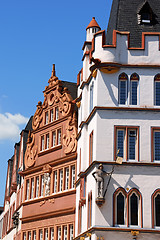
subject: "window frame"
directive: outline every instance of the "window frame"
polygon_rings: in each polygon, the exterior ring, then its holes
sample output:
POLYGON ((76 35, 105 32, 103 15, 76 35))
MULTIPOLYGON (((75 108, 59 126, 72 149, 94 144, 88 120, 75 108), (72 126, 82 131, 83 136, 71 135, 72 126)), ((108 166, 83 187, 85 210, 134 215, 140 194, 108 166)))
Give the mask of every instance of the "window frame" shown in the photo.
POLYGON ((123 160, 126 161, 138 161, 139 163, 139 126, 125 126, 117 125, 119 126, 114 126, 114 160, 116 160, 118 148, 117 150, 117 136, 118 136, 117 132, 121 130, 124 131, 124 137, 123 142, 124 140, 123 147, 123 160), (136 136, 135 153, 135 159, 129 159, 129 131, 133 131, 136 130, 136 136))
POLYGON ((123 72, 123 73, 120 74, 118 80, 118 104, 121 105, 127 105, 128 101, 128 78, 127 74, 123 72), (125 82, 125 103, 121 103, 121 93, 122 95, 121 90, 122 90, 121 88, 121 84, 120 86, 121 82, 125 82))
POLYGON ((151 197, 152 205, 152 228, 159 229, 160 229, 160 226, 156 226, 155 223, 156 225, 156 213, 155 209, 156 211, 155 206, 155 197, 156 199, 157 195, 160 195, 160 188, 159 188, 157 189, 153 192, 153 193, 151 197))
POLYGON ((126 227, 124 226, 131 227, 143 227, 142 217, 142 196, 138 189, 134 188, 132 188, 127 192, 124 188, 120 187, 114 192, 113 197, 113 226, 126 227), (116 215, 117 211, 116 204, 116 199, 120 192, 126 197, 125 204, 124 212, 125 220, 125 225, 117 225, 116 220, 116 215), (135 193, 138 198, 139 198, 138 207, 138 225, 131 225, 130 222, 131 222, 130 217, 131 217, 130 210, 130 197, 135 193))
POLYGON ((154 141, 154 132, 160 132, 160 127, 151 127, 151 162, 155 162, 159 163, 160 161, 160 160, 155 160, 154 153, 155 155, 155 149, 154 151, 155 146, 154 141))
MULTIPOLYGON (((154 105, 156 106, 160 106, 160 104, 160 103, 159 103, 159 104, 156 104, 157 99, 156 90, 156 83, 159 83, 160 85, 160 73, 159 73, 155 75, 154 80, 154 105)), ((160 98, 160 95, 159 93, 159 97, 160 98)), ((159 102, 160 102, 160 99, 159 100, 159 102)))
POLYGON ((139 75, 137 73, 133 73, 130 77, 130 105, 132 105, 137 106, 138 104, 139 97, 138 93, 139 87, 139 75), (135 104, 133 104, 133 99, 132 98, 133 94, 132 89, 133 91, 132 84, 133 82, 137 82, 137 88, 136 95, 137 93, 136 99, 137 103, 135 104))

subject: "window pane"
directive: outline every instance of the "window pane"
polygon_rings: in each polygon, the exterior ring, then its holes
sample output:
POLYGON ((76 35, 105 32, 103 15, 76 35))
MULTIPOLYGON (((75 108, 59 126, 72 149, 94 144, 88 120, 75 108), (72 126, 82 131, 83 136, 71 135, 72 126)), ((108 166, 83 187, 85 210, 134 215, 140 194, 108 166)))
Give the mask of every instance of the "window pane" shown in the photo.
POLYGON ((73 240, 73 225, 70 225, 70 240, 73 240))
POLYGON ((94 85, 92 84, 90 88, 90 113, 92 111, 93 107, 93 91, 94 85))
POLYGON ((45 150, 44 149, 44 136, 42 136, 41 139, 41 151, 45 150))
POLYGON ((29 180, 27 180, 26 185, 26 200, 30 199, 29 198, 29 180))
POLYGON ((156 81, 158 82, 155 81, 155 106, 156 105, 160 106, 160 81, 156 81))
POLYGON ((160 226, 160 194, 158 194, 155 199, 155 224, 156 226, 160 226))
POLYGON ((53 108, 50 112, 50 121, 53 122, 53 108))
POLYGON ((119 150, 118 156, 123 158, 124 156, 124 130, 118 130, 117 135, 117 152, 119 150))
POLYGON ((46 112, 45 115, 45 124, 48 124, 48 112, 46 112))
POLYGON ((62 191, 63 187, 63 170, 60 170, 60 178, 59 191, 62 191))
POLYGON ((72 188, 76 187, 74 186, 75 182, 75 166, 72 166, 72 171, 71 169, 72 173, 71 184, 71 188, 72 188))
POLYGON ((54 193, 56 193, 57 189, 57 171, 55 171, 54 174, 54 193))
POLYGON ((41 179, 41 196, 43 196, 44 188, 44 176, 42 174, 41 179))
POLYGON ((67 240, 67 226, 64 226, 64 240, 67 240))
POLYGON ((34 195, 34 178, 32 178, 31 181, 31 199, 33 199, 34 195))
POLYGON ((58 240, 61 240, 61 227, 58 227, 58 240))
POLYGON ((62 144, 61 143, 61 129, 59 129, 58 132, 58 145, 62 144))
POLYGON ((54 240, 54 228, 51 228, 51 235, 50 240, 54 240))
POLYGON ((33 231, 33 240, 36 240, 36 231, 33 231))
POLYGON ((56 132, 51 133, 53 134, 52 137, 52 142, 53 140, 52 146, 55 147, 56 145, 56 132))
POLYGON ((126 80, 124 81, 120 80, 119 83, 119 103, 121 104, 125 104, 126 102, 127 95, 126 92, 127 94, 127 89, 126 84, 127 86, 127 81, 126 80))
POLYGON ((42 240, 43 240, 43 232, 44 231, 40 230, 39 235, 39 239, 42 240))
POLYGON ((46 149, 49 149, 49 134, 47 134, 46 137, 46 149))
POLYGON ((138 81, 131 81, 131 104, 133 105, 137 105, 137 91, 138 81))
POLYGON ((57 106, 55 110, 56 112, 55 120, 58 120, 59 116, 59 110, 57 106))
POLYGON ((65 175, 65 190, 68 190, 69 188, 69 168, 66 168, 65 175))
POLYGON ((128 145, 129 149, 129 159, 131 160, 135 160, 136 154, 135 155, 136 145, 136 130, 130 130, 129 133, 129 147, 128 145))
POLYGON ((48 240, 48 229, 45 229, 45 240, 48 240))
POLYGON ((130 216, 131 224, 132 225, 138 225, 138 198, 134 192, 130 198, 130 210, 131 218, 130 216))
POLYGON ((124 225, 124 197, 122 193, 118 193, 120 194, 117 196, 117 224, 122 225, 124 225))
POLYGON ((39 177, 36 177, 36 197, 38 197, 39 187, 39 177))
POLYGON ((160 132, 156 132, 155 130, 154 135, 154 160, 160 160, 160 132))

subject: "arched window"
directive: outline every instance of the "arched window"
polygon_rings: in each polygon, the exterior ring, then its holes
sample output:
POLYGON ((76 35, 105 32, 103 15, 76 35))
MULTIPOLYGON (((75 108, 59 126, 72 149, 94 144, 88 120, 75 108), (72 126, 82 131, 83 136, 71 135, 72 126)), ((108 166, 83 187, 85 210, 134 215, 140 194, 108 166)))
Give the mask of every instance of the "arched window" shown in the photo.
POLYGON ((133 73, 130 78, 130 104, 133 105, 137 105, 138 95, 138 86, 139 78, 138 74, 134 73, 133 73))
POLYGON ((160 228, 160 193, 156 195, 158 196, 155 197, 155 226, 159 226, 160 228))
POLYGON ((125 223, 124 215, 125 205, 125 197, 122 193, 121 191, 117 196, 117 225, 124 225, 125 223))
POLYGON ((132 226, 139 226, 141 225, 142 227, 142 221, 141 217, 142 218, 141 214, 142 204, 141 195, 137 189, 131 189, 129 193, 128 194, 129 198, 128 196, 128 203, 129 213, 128 220, 128 224, 132 226))
POLYGON ((156 106, 160 106, 160 74, 157 74, 154 79, 154 103, 156 106))
POLYGON ((153 213, 152 218, 152 225, 153 229, 155 227, 160 227, 160 189, 158 189, 153 193, 152 198, 152 215, 153 213))
POLYGON ((138 190, 134 188, 129 191, 128 193, 122 188, 118 188, 115 192, 113 196, 113 222, 114 226, 117 226, 126 225, 127 227, 132 226, 141 226, 142 228, 142 199, 141 195, 138 190))
POLYGON ((119 104, 125 104, 127 103, 128 89, 128 77, 125 73, 121 73, 123 74, 120 74, 119 79, 119 87, 118 85, 119 89, 119 104))
POLYGON ((139 200, 138 196, 134 193, 133 193, 130 198, 130 225, 138 225, 138 206, 139 200))
POLYGON ((114 225, 126 225, 126 201, 127 199, 125 190, 122 188, 120 188, 116 190, 113 197, 114 197, 114 207, 113 205, 114 213, 114 225))

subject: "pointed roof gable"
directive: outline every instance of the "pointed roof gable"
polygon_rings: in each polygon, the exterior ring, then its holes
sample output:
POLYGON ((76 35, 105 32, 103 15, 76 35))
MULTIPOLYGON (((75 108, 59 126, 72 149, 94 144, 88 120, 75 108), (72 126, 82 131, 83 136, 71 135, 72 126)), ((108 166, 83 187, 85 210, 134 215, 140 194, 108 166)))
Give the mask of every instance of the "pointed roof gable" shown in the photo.
POLYGON ((86 30, 89 28, 93 27, 97 27, 97 28, 101 29, 96 20, 95 21, 95 17, 93 17, 91 21, 87 27, 86 30))
POLYGON ((127 0, 113 0, 112 5, 107 31, 106 44, 112 44, 112 38, 113 30, 124 31, 130 32, 130 47, 141 47, 141 40, 142 32, 160 32, 160 10, 159 6, 160 0, 133 0, 135 1, 127 0), (143 15, 146 15, 146 9, 150 15, 151 13, 151 21, 141 21, 141 14, 144 12, 141 10, 145 10, 143 15))

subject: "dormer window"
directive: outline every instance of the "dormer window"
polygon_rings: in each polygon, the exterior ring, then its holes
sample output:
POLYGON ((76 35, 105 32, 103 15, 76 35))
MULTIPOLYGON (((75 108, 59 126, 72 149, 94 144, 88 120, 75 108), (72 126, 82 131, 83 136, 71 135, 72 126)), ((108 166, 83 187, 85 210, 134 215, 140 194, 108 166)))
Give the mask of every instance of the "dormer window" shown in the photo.
POLYGON ((146 22, 146 24, 149 23, 147 24, 151 23, 151 14, 146 12, 144 12, 143 14, 142 12, 141 18, 141 22, 145 24, 146 22))
POLYGON ((138 13, 138 24, 145 25, 149 24, 150 25, 156 24, 155 23, 155 19, 154 14, 148 2, 146 1, 142 7, 140 9, 138 13))

